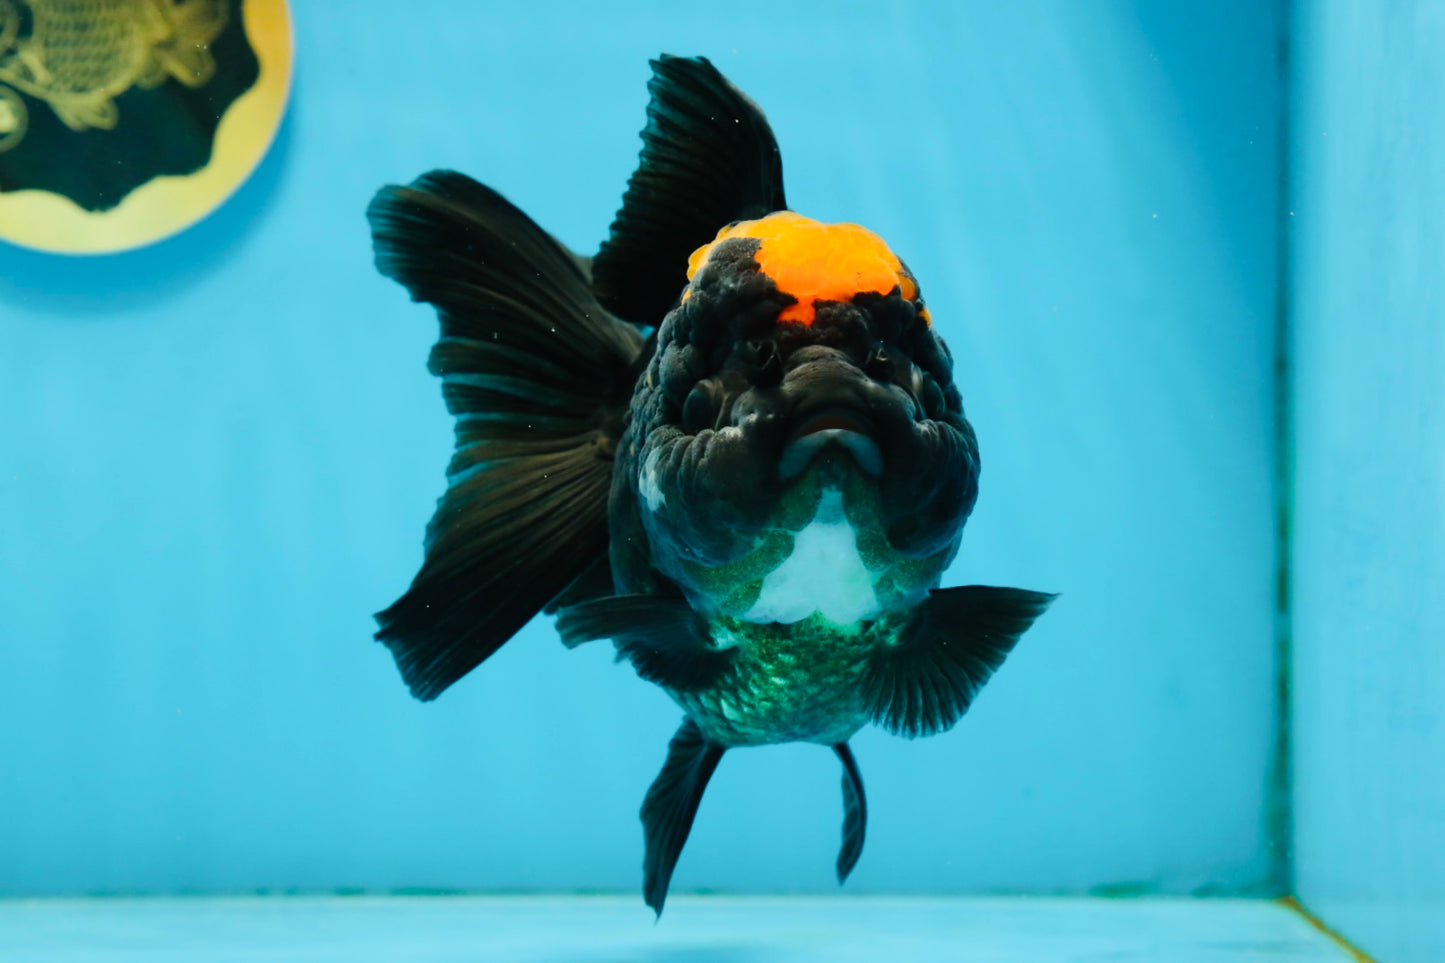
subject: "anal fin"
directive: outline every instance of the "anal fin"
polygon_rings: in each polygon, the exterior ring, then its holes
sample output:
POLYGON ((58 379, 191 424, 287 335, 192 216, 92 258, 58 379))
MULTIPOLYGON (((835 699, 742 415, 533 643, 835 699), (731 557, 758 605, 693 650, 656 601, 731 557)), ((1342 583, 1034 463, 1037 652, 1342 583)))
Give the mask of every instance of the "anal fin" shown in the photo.
POLYGON ((844 818, 841 847, 837 862, 837 874, 840 885, 844 883, 856 865, 861 854, 865 840, 867 816, 867 807, 862 778, 848 743, 836 743, 833 748, 845 768, 842 783, 844 806, 844 818))
POLYGON ((644 900, 660 917, 668 892, 673 871, 692 827, 702 795, 725 750, 722 746, 707 741, 694 721, 687 717, 670 742, 666 763, 647 793, 640 813, 645 835, 644 900))

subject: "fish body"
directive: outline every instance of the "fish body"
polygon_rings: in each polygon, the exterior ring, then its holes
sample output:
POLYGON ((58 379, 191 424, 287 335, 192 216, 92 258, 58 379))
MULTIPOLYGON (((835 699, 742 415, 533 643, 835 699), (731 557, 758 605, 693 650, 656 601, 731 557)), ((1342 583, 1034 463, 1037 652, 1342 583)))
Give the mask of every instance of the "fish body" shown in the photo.
POLYGON ((441 171, 379 194, 370 211, 379 269, 437 308, 443 333, 430 359, 457 422, 457 453, 428 536, 426 561, 409 591, 377 619, 412 693, 429 700, 472 669, 539 611, 556 614, 559 634, 568 646, 609 638, 640 675, 665 689, 686 713, 642 810, 646 846, 644 896, 659 913, 703 790, 727 749, 803 740, 831 747, 843 763, 845 820, 837 875, 844 880, 860 855, 867 817, 862 782, 847 740, 870 721, 910 738, 949 729, 1052 596, 983 586, 939 588, 978 495, 979 454, 943 344, 913 274, 881 238, 854 224, 824 224, 786 209, 778 149, 761 111, 702 58, 656 60, 642 157, 606 243, 591 261, 566 251, 499 195, 462 175, 441 171))
POLYGON ((708 739, 725 746, 804 740, 832 744, 844 742, 870 718, 863 685, 872 652, 889 648, 954 556, 977 491, 977 445, 914 278, 880 238, 857 225, 826 225, 787 211, 730 225, 689 257, 688 284, 658 330, 655 350, 634 392, 612 497, 613 531, 643 530, 613 543, 612 563, 621 593, 646 593, 677 588, 707 621, 712 645, 733 655, 729 668, 707 689, 673 693, 708 739), (637 556, 629 547, 644 540, 649 551, 637 556))

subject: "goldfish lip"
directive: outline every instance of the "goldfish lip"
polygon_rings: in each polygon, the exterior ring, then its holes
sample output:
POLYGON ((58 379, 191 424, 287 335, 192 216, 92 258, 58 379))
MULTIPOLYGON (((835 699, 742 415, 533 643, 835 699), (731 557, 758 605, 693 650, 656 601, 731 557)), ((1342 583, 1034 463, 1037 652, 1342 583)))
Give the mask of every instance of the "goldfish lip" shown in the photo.
POLYGON ((779 473, 784 480, 800 474, 821 450, 832 443, 847 451, 864 472, 875 477, 882 473, 883 461, 880 448, 871 436, 873 428, 866 418, 858 412, 848 408, 830 407, 805 418, 793 432, 782 453, 779 464, 779 473))
POLYGON ((795 441, 817 432, 838 430, 851 432, 866 436, 871 436, 873 429, 871 422, 861 413, 851 408, 838 405, 834 405, 813 413, 802 419, 793 432, 790 440, 795 441))

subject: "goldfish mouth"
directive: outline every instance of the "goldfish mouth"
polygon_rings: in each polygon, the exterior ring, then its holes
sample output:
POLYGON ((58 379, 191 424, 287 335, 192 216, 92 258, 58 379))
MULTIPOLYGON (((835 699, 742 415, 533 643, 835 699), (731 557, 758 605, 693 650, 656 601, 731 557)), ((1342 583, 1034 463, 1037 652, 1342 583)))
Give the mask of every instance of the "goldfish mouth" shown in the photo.
POLYGON ((781 455, 779 469, 782 479, 789 479, 801 473, 821 450, 830 445, 836 445, 846 450, 865 473, 875 477, 881 474, 883 466, 882 453, 872 437, 873 426, 862 414, 850 408, 830 407, 804 418, 792 433, 781 455))

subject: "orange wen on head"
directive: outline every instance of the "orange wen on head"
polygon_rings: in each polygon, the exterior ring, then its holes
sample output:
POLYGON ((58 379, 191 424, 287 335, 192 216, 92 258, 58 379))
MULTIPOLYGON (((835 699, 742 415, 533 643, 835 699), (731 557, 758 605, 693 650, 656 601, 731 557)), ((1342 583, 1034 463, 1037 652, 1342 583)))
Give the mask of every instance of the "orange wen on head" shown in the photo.
MULTIPOLYGON (((811 325, 815 318, 815 301, 846 301, 864 292, 886 294, 897 287, 905 299, 915 300, 918 294, 917 284, 898 258, 877 235, 860 226, 847 223, 825 224, 790 211, 779 211, 757 220, 743 221, 720 230, 713 241, 697 249, 689 258, 688 277, 690 281, 708 258, 715 245, 730 238, 758 238, 761 242, 755 258, 764 274, 773 280, 779 291, 798 299, 779 314, 779 321, 811 325)), ((928 321, 926 309, 920 315, 928 321)))

